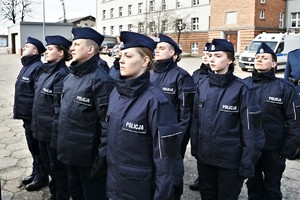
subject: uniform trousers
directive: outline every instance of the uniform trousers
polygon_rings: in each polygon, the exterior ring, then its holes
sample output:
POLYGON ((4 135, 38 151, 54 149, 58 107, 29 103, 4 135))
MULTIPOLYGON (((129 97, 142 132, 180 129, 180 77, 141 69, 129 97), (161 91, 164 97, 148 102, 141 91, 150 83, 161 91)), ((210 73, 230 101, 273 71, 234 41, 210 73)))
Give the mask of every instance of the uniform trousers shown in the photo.
POLYGON ((216 166, 212 165, 205 164, 198 161, 199 184, 200 192, 202 200, 237 200, 243 185, 244 178, 241 177, 238 172, 238 169, 229 169, 216 166))
POLYGON ((261 156, 255 167, 255 173, 254 177, 248 179, 247 183, 248 193, 248 200, 268 200, 270 199, 275 200, 282 200, 282 194, 280 188, 282 175, 285 169, 285 164, 286 160, 280 157, 280 153, 275 151, 263 151, 261 156))
POLYGON ((90 176, 92 167, 88 167, 74 166, 69 165, 67 166, 68 170, 69 190, 71 196, 73 200, 107 200, 106 195, 106 175, 101 176, 103 177, 97 178, 91 178, 90 176))
POLYGON ((40 153, 41 157, 43 161, 43 164, 48 174, 50 175, 51 179, 49 186, 50 193, 51 193, 53 198, 57 200, 69 200, 70 197, 68 187, 68 174, 67 167, 56 158, 57 154, 56 150, 51 147, 50 148, 50 143, 46 142, 39 141, 40 153))
POLYGON ((44 168, 44 167, 40 158, 39 144, 37 140, 33 137, 33 133, 31 129, 31 120, 25 119, 23 119, 23 126, 25 130, 25 134, 28 147, 29 150, 33 159, 33 166, 32 175, 34 175, 34 181, 46 180, 48 179, 48 175, 44 168))

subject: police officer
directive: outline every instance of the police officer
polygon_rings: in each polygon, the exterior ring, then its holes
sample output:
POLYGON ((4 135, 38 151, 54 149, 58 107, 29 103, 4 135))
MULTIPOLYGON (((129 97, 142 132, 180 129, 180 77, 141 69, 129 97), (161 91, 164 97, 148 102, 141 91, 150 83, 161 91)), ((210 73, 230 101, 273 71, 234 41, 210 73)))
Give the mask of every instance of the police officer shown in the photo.
POLYGON ((46 36, 47 48, 45 55, 46 62, 43 67, 44 72, 40 77, 36 88, 33 109, 33 118, 32 123, 33 135, 39 142, 40 153, 44 165, 51 177, 51 181, 49 187, 52 196, 51 199, 67 200, 69 199, 68 184, 67 169, 64 164, 57 160, 56 156, 57 130, 57 120, 59 112, 63 83, 64 78, 69 74, 69 69, 64 62, 71 60, 72 56, 69 52, 69 47, 71 46, 71 42, 59 35, 55 35, 53 36, 46 36))
POLYGON ((200 80, 207 75, 209 70, 210 70, 208 56, 208 52, 209 54, 208 50, 211 43, 207 42, 205 45, 204 50, 203 48, 202 59, 202 63, 199 69, 195 70, 192 75, 192 77, 194 81, 194 82, 196 85, 199 81, 200 80))
MULTIPOLYGON (((205 77, 206 77, 210 69, 209 65, 208 54, 209 53, 208 50, 211 43, 207 42, 203 50, 202 59, 202 63, 199 69, 195 70, 193 73, 192 77, 195 84, 196 86, 200 80, 201 81, 205 77)), ((194 191, 200 190, 199 189, 199 177, 197 177, 197 178, 193 183, 189 185, 189 188, 194 191)), ((193 155, 196 159, 197 155, 197 149, 191 149, 192 156, 193 155)), ((191 145, 192 147, 194 146, 192 145, 191 145)), ((194 139, 193 141, 195 141, 194 139)))
POLYGON ((30 191, 37 190, 48 185, 48 176, 44 169, 41 161, 39 158, 39 148, 38 141, 34 139, 31 127, 32 115, 32 111, 34 96, 34 89, 36 86, 39 77, 43 71, 42 68, 43 64, 41 61, 41 54, 45 52, 45 48, 41 41, 31 37, 28 37, 25 45, 23 48, 23 55, 21 61, 23 66, 19 74, 15 85, 14 108, 14 113, 13 117, 16 119, 23 119, 23 126, 25 130, 26 139, 28 146, 30 152, 33 159, 33 169, 31 174, 23 179, 22 182, 23 185, 27 185, 26 189, 30 191))
POLYGON ((180 55, 182 52, 179 48, 177 44, 169 37, 163 34, 159 34, 159 41, 157 44, 155 51, 155 59, 157 62, 150 79, 154 83, 158 85, 161 89, 167 96, 174 106, 177 112, 177 117, 179 122, 182 129, 181 150, 181 155, 184 159, 186 148, 190 137, 190 131, 193 99, 195 91, 195 86, 192 77, 183 69, 177 66, 177 60, 180 60, 180 55))
POLYGON ((62 162, 67 165, 68 170, 69 188, 70 195, 74 200, 78 199, 93 200, 106 199, 106 172, 107 168, 105 158, 106 150, 107 124, 105 120, 109 95, 114 86, 114 81, 102 68, 98 67, 97 59, 99 48, 105 36, 103 36, 93 29, 88 27, 82 28, 73 28, 72 33, 74 37, 72 45, 70 48, 73 58, 70 67, 71 72, 65 79, 63 89, 63 96, 61 102, 61 107, 59 115, 57 145, 57 158, 62 162))
POLYGON ((261 157, 255 167, 255 173, 254 177, 248 179, 247 183, 248 191, 248 198, 252 200, 282 199, 282 194, 280 190, 280 183, 285 167, 286 158, 290 158, 294 156, 299 145, 300 127, 300 99, 294 87, 288 81, 276 77, 274 69, 277 64, 277 59, 276 55, 270 47, 263 42, 256 52, 254 70, 251 77, 246 79, 254 86, 262 111, 262 124, 265 134, 265 145, 261 157))
POLYGON ((123 31, 120 36, 120 40, 124 42, 124 46, 121 52, 120 67, 121 79, 117 81, 116 86, 110 96, 108 112, 108 133, 107 158, 108 166, 107 189, 107 197, 113 200, 122 199, 136 199, 151 200, 172 199, 179 188, 183 175, 183 164, 179 150, 181 129, 177 121, 174 108, 167 98, 159 88, 150 83, 150 70, 153 64, 152 59, 153 51, 155 47, 155 42, 150 38, 138 33, 123 31))
POLYGON ((110 69, 109 74, 112 78, 117 79, 119 79, 120 73, 120 62, 119 64, 120 56, 120 50, 121 44, 117 45, 116 55, 114 55, 115 60, 114 61, 112 67, 110 69))
POLYGON ((222 39, 213 39, 209 51, 209 61, 212 72, 209 72, 207 77, 197 85, 194 108, 193 130, 192 133, 197 135, 191 137, 193 141, 196 137, 197 141, 191 142, 197 150, 197 156, 199 179, 199 185, 201 197, 204 200, 208 199, 237 200, 243 183, 244 179, 254 175, 254 165, 260 155, 264 141, 263 132, 260 125, 260 110, 256 99, 255 92, 244 81, 233 75, 234 67, 234 49, 232 44, 226 40, 222 39))
POLYGON ((284 74, 284 79, 289 80, 295 86, 299 96, 300 94, 300 69, 299 65, 300 61, 300 49, 296 49, 288 53, 287 62, 284 74))

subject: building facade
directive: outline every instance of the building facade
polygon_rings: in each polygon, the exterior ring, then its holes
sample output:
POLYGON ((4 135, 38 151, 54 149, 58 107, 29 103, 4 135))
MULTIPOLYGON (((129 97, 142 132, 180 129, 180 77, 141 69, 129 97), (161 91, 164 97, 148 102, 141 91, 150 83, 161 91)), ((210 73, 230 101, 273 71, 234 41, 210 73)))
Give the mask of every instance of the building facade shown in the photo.
POLYGON ((204 44, 214 38, 223 38, 231 41, 234 45, 237 55, 243 51, 256 35, 262 32, 286 32, 288 26, 300 27, 300 12, 294 9, 299 8, 299 0, 244 0, 243 2, 234 0, 136 0, 102 0, 97 2, 96 28, 101 34, 117 36, 122 31, 135 31, 155 37, 159 33, 163 33, 170 36, 179 43, 183 51, 195 55, 201 55, 204 44), (286 18, 287 8, 293 13, 286 18), (286 5, 290 2, 290 6, 286 5))
POLYGON ((300 33, 300 0, 287 0, 286 13, 286 26, 288 31, 291 32, 300 33))
POLYGON ((209 0, 158 0, 103 0, 101 1, 97 1, 96 28, 102 34, 107 35, 118 36, 121 31, 134 31, 154 37, 159 33, 163 33, 171 36, 176 41, 179 43, 184 52, 187 52, 198 55, 208 38, 210 7, 209 0))

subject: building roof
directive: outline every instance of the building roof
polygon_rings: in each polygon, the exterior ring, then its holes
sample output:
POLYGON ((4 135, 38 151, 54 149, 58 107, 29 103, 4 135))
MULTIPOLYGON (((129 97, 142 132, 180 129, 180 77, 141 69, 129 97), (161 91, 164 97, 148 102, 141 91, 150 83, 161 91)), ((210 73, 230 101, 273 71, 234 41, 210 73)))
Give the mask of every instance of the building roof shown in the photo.
MULTIPOLYGON (((87 16, 81 17, 71 19, 67 19, 67 21, 65 22, 69 23, 74 23, 78 21, 85 20, 89 19, 95 21, 95 17, 94 17, 91 15, 87 16)), ((64 21, 65 20, 61 20, 57 22, 62 23, 64 22, 64 21)))

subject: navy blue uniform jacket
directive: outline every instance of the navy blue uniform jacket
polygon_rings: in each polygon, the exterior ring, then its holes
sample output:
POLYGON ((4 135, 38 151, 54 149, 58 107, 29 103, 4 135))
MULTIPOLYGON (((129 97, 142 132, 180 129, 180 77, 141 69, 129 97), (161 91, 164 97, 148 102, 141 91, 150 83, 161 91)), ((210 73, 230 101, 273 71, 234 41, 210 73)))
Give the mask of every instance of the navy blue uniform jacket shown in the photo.
POLYGON ((244 81, 234 76, 232 70, 225 74, 214 74, 209 72, 208 76, 197 85, 196 95, 194 107, 193 135, 192 140, 196 140, 196 142, 192 142, 193 148, 196 149, 196 154, 198 161, 207 164, 229 169, 238 169, 241 176, 246 177, 250 177, 254 175, 254 167, 261 154, 261 152, 264 142, 264 136, 260 122, 260 108, 257 102, 255 91, 250 88, 244 81))
MULTIPOLYGON (((114 81, 103 69, 98 67, 96 57, 96 55, 89 60, 79 64, 72 63, 70 67, 71 72, 65 79, 63 89, 63 96, 61 102, 61 106, 58 123, 57 152, 57 158, 66 165, 70 165, 87 167, 91 167, 95 161, 97 157, 103 157, 106 153, 107 129, 107 124, 105 120, 108 103, 108 97, 114 86, 114 81)), ((105 158, 103 161, 99 160, 99 167, 105 167, 105 158)))
POLYGON ((151 73, 151 77, 150 79, 152 83, 157 84, 169 99, 174 106, 176 110, 177 114, 177 119, 182 129, 182 134, 181 136, 183 141, 184 136, 190 136, 190 130, 192 118, 192 114, 193 100, 195 92, 195 85, 191 76, 183 69, 177 66, 172 58, 165 61, 158 62, 154 70, 154 73, 151 73))
POLYGON ((263 73, 259 73, 253 70, 252 77, 245 79, 251 83, 256 91, 258 99, 262 112, 262 124, 265 134, 265 143, 264 150, 280 152, 281 156, 288 157, 293 155, 299 145, 300 127, 300 101, 294 86, 289 81, 275 77, 275 74, 273 70, 263 73))
POLYGON ((70 70, 66 65, 64 60, 54 63, 47 63, 43 65, 44 73, 40 77, 37 84, 35 91, 34 103, 33 108, 33 116, 32 125, 33 135, 37 140, 50 143, 51 142, 53 148, 56 148, 57 130, 57 123, 60 106, 60 103, 62 92, 64 78, 69 74, 70 70))
POLYGON ((17 78, 15 85, 14 108, 13 113, 14 111, 14 118, 17 119, 26 119, 31 120, 32 118, 32 110, 34 98, 35 88, 37 82, 39 77, 43 72, 42 66, 43 66, 40 55, 34 55, 32 56, 25 56, 21 58, 21 63, 22 61, 23 66, 17 78))
POLYGON ((108 130, 107 161, 108 165, 107 182, 107 196, 114 200, 119 199, 154 200, 162 200, 173 199, 175 190, 175 186, 179 186, 182 180, 183 172, 183 163, 179 153, 179 136, 181 133, 181 129, 177 121, 175 111, 172 105, 164 95, 159 88, 153 87, 149 80, 149 72, 147 72, 135 79, 122 79, 117 82, 116 87, 111 94, 109 103, 108 114, 108 130))

